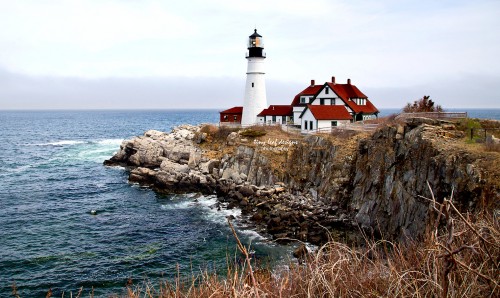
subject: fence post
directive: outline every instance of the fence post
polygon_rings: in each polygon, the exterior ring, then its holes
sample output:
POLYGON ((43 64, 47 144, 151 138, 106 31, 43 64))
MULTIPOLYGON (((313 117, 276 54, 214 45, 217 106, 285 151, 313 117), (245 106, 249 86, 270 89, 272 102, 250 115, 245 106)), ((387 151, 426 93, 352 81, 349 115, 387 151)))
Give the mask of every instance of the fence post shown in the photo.
POLYGON ((471 128, 470 139, 471 141, 473 138, 473 128, 471 128))

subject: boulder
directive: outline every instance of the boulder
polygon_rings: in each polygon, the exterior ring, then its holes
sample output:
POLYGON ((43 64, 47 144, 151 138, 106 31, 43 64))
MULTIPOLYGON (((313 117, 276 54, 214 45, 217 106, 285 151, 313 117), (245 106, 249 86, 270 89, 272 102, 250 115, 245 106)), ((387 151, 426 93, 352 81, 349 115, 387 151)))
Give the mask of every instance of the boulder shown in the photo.
POLYGON ((240 138, 239 135, 237 132, 232 132, 227 136, 226 140, 226 144, 230 146, 236 145, 237 141, 238 143, 240 138))
POLYGON ((129 180, 131 182, 136 182, 144 184, 151 184, 153 183, 155 179, 156 173, 154 170, 147 168, 142 167, 138 167, 130 171, 129 180))
POLYGON ((188 164, 189 168, 193 169, 197 167, 199 165, 201 158, 201 152, 195 149, 192 149, 189 156, 188 164))
POLYGON ((220 166, 220 161, 218 160, 212 159, 208 161, 200 164, 200 171, 204 174, 211 174, 215 171, 213 170, 216 169, 220 166))
POLYGON ((246 197, 250 197, 250 196, 254 195, 254 191, 252 187, 248 186, 241 186, 238 190, 242 195, 246 197))
POLYGON ((177 163, 175 163, 167 159, 165 160, 163 160, 160 166, 161 171, 165 171, 165 172, 173 174, 184 173, 189 173, 190 171, 190 169, 188 165, 184 165, 177 163))

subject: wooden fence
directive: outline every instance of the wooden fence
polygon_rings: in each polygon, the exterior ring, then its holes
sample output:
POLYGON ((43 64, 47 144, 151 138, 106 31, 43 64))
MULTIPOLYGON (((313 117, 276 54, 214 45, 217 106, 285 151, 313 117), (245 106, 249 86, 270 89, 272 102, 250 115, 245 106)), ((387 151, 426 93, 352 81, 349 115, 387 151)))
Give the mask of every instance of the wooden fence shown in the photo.
POLYGON ((379 126, 379 124, 372 124, 354 123, 350 123, 348 124, 342 124, 338 126, 322 128, 311 130, 309 130, 305 133, 309 134, 320 133, 332 133, 332 132, 344 130, 357 131, 371 132, 376 130, 379 126))

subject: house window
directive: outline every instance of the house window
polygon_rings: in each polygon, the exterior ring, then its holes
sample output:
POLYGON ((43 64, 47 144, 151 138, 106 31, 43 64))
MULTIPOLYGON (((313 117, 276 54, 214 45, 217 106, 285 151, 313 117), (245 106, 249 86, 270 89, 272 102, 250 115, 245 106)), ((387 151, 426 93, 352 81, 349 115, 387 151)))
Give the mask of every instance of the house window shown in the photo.
POLYGON ((306 98, 304 97, 301 98, 301 103, 305 103, 306 102, 306 98))
POLYGON ((303 129, 308 130, 308 121, 304 121, 305 127, 305 128, 303 129))
POLYGON ((329 94, 329 88, 325 88, 325 94, 329 94))
POLYGON ((337 121, 331 121, 331 125, 332 127, 336 127, 338 125, 337 121))
POLYGON ((286 116, 282 116, 282 123, 286 123, 286 116))
POLYGON ((272 117, 272 122, 276 122, 276 117, 274 114, 272 117))
POLYGON ((228 120, 228 116, 226 115, 224 115, 223 119, 226 120, 228 120))
POLYGON ((237 119, 237 116, 235 114, 234 116, 234 121, 238 120, 237 119))
POLYGON ((322 98, 320 100, 320 105, 324 105, 325 104, 325 100, 326 99, 322 98))
POLYGON ((335 98, 332 98, 331 101, 331 105, 335 105, 335 98))
POLYGON ((313 130, 313 121, 310 121, 310 130, 313 130))
POLYGON ((254 83, 252 81, 252 89, 254 87, 254 83))

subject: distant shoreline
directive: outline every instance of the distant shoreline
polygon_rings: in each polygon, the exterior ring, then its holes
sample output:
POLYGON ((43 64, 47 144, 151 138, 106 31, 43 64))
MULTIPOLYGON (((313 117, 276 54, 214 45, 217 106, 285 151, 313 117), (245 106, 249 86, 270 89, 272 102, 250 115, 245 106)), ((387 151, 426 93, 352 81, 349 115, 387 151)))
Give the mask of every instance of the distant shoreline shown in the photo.
MULTIPOLYGON (((198 111, 218 113, 224 109, 208 108, 189 109, 185 108, 180 109, 172 108, 168 109, 163 109, 14 109, 0 110, 0 113, 74 113, 72 112, 85 113, 99 112, 106 113, 130 113, 151 112, 155 113, 170 112, 188 113, 198 111)), ((448 108, 444 107, 445 111, 454 112, 467 112, 470 119, 471 118, 475 118, 496 120, 500 120, 500 108, 448 108)), ((393 114, 400 113, 402 109, 400 108, 379 108, 380 112, 379 117, 384 117, 393 114)))

